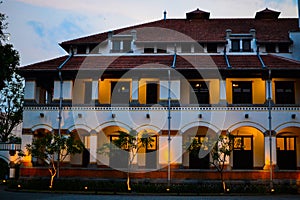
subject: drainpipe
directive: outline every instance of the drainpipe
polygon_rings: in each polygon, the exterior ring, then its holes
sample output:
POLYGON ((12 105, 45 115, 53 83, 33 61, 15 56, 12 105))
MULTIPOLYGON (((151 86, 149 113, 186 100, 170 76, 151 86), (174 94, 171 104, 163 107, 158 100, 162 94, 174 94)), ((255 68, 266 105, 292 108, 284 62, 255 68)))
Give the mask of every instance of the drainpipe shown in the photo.
MULTIPOLYGON (((73 50, 71 47, 71 52, 65 61, 58 67, 57 67, 59 79, 60 79, 60 91, 59 108, 59 115, 58 120, 59 118, 58 127, 58 133, 60 139, 61 137, 61 129, 62 113, 62 109, 63 91, 63 80, 61 71, 64 65, 73 57, 74 53, 73 54, 73 50)), ((57 164, 57 178, 59 178, 60 160, 60 149, 58 153, 57 164)))
POLYGON ((227 52, 226 47, 226 46, 225 44, 224 51, 224 56, 226 64, 228 69, 231 69, 232 67, 230 64, 227 54, 226 50, 227 52))
MULTIPOLYGON (((170 152, 171 134, 171 115, 171 80, 170 69, 168 69, 168 174, 167 191, 171 190, 170 189, 171 178, 170 157, 170 152)), ((177 57, 176 52, 176 48, 174 53, 173 60, 171 68, 174 69, 175 69, 176 65, 176 59, 177 57)))
POLYGON ((272 109, 271 98, 272 100, 271 93, 271 83, 272 85, 271 78, 271 71, 269 68, 268 73, 268 106, 268 111, 269 133, 269 142, 270 160, 270 192, 273 192, 273 168, 272 151, 272 109))
POLYGON ((259 53, 260 49, 259 51, 259 46, 257 46, 257 56, 260 62, 263 69, 267 68, 266 67, 266 66, 263 60, 260 55, 260 51, 259 53))

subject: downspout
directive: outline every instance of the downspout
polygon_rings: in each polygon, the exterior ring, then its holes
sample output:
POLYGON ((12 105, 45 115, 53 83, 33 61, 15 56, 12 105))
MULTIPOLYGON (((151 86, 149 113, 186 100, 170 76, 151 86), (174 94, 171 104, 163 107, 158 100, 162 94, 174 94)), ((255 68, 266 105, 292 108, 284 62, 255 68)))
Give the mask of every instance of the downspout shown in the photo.
MULTIPOLYGON (((59 118, 58 125, 58 133, 60 139, 61 137, 61 129, 62 113, 62 109, 63 91, 63 82, 62 73, 61 71, 64 65, 73 57, 74 53, 72 48, 71 47, 71 52, 65 61, 58 67, 57 67, 59 79, 60 79, 60 91, 59 108, 59 113, 58 120, 59 118)), ((58 153, 57 164, 57 178, 59 178, 60 160, 60 149, 58 153)))
POLYGON ((262 58, 261 57, 259 49, 259 46, 257 46, 257 56, 261 64, 261 66, 264 70, 266 67, 266 66, 262 58))
MULTIPOLYGON (((170 149, 171 137, 171 118, 171 74, 170 69, 168 69, 168 174, 167 179, 168 177, 167 186, 167 191, 171 190, 170 189, 171 178, 170 157, 170 153, 171 147, 170 149)), ((176 65, 176 57, 177 59, 176 50, 173 57, 173 60, 171 68, 174 69, 175 69, 176 65)))
MULTIPOLYGON (((272 95, 271 91, 272 79, 271 70, 269 67, 268 71, 267 88, 267 102, 268 108, 267 106, 268 112, 268 125, 269 141, 270 167, 270 192, 273 192, 273 163, 272 142, 272 99, 271 95, 272 95)), ((257 46, 257 56, 261 64, 262 69, 267 69, 267 67, 264 62, 260 55, 259 46, 257 46)))
POLYGON ((225 44, 224 51, 224 56, 227 67, 227 68, 231 69, 232 67, 230 64, 227 54, 226 46, 225 44))

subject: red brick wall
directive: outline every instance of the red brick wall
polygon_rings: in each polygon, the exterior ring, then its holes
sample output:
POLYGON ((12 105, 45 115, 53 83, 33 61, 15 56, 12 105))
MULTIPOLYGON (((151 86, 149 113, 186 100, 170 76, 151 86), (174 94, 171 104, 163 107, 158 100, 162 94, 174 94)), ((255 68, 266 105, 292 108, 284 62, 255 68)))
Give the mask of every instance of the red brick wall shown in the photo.
MULTIPOLYGON (((65 168, 60 170, 60 177, 70 177, 93 178, 126 178, 127 174, 126 172, 119 171, 111 169, 101 169, 97 168, 93 169, 77 168, 65 168)), ((215 171, 205 171, 185 170, 173 169, 171 172, 171 179, 184 180, 200 179, 213 180, 220 179, 220 174, 215 171)), ((231 180, 265 180, 270 178, 270 172, 266 170, 248 171, 240 171, 237 170, 233 171, 224 171, 224 179, 231 180)), ((50 174, 47 168, 20 168, 20 177, 48 177, 50 174)), ((167 170, 163 169, 163 170, 156 171, 143 173, 132 173, 130 178, 143 179, 145 178, 150 179, 167 179, 167 170)), ((273 177, 275 179, 296 180, 300 180, 300 171, 292 171, 290 172, 274 172, 273 177)))

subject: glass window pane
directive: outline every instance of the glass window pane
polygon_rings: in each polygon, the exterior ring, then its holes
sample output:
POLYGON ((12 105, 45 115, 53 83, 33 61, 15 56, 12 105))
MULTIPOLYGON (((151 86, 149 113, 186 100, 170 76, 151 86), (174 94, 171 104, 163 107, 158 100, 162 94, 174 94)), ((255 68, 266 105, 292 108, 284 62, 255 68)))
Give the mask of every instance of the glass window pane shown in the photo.
POLYGON ((277 138, 276 142, 277 144, 277 150, 284 150, 285 149, 284 146, 284 138, 277 138))
POLYGON ((294 140, 296 138, 286 138, 286 150, 290 151, 294 151, 295 150, 295 146, 293 145, 295 145, 294 140))
POLYGON ((243 148, 245 150, 252 150, 252 138, 246 137, 248 138, 244 138, 244 140, 243 143, 244 141, 243 148))

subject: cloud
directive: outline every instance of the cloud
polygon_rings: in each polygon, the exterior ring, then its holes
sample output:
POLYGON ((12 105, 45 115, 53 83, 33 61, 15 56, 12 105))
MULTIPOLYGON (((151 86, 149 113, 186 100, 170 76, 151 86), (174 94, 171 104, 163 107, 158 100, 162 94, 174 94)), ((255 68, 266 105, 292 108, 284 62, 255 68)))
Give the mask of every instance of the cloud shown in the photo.
POLYGON ((34 31, 38 36, 43 37, 45 36, 45 31, 44 27, 42 23, 37 21, 28 21, 27 24, 31 27, 32 27, 34 31))

